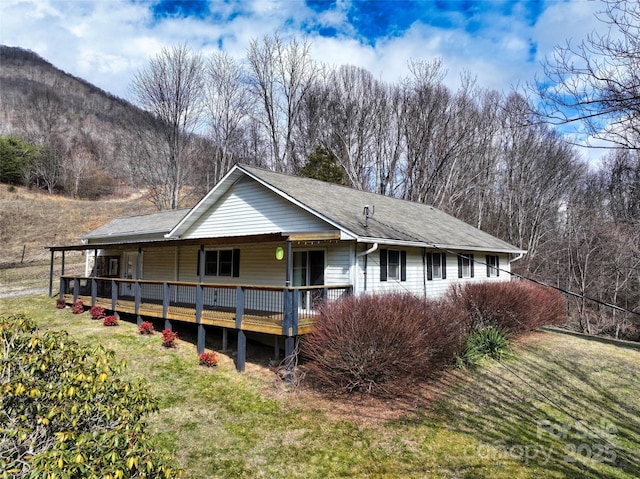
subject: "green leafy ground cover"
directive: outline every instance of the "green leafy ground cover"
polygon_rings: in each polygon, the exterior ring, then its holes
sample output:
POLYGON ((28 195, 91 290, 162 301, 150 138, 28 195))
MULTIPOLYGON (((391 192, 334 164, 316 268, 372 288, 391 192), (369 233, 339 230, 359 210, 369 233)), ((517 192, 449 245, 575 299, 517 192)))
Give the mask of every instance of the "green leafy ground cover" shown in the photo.
MULTIPOLYGON (((69 309, 56 310, 54 298, 38 297, 0 299, 0 314, 25 313, 42 328, 63 329, 81 343, 101 344, 129 363, 125 372, 130 378, 145 377, 160 402, 160 412, 150 419, 150 429, 167 449, 173 451, 183 467, 185 478, 314 478, 353 477, 386 478, 634 478, 640 476, 640 350, 556 333, 536 333, 515 346, 514 358, 474 370, 456 370, 397 401, 383 402, 363 399, 323 398, 305 389, 287 391, 266 366, 268 355, 257 355, 260 349, 250 344, 247 372, 236 374, 231 356, 222 354, 217 368, 199 367, 194 343, 180 339, 177 349, 162 348, 160 332, 150 336, 138 335, 135 323, 122 321, 118 327, 105 328, 100 321, 92 321, 88 313, 73 316, 69 309)), ((208 331, 208 346, 218 347, 217 331, 208 331)), ((189 330, 176 326, 182 338, 189 339, 189 330)))

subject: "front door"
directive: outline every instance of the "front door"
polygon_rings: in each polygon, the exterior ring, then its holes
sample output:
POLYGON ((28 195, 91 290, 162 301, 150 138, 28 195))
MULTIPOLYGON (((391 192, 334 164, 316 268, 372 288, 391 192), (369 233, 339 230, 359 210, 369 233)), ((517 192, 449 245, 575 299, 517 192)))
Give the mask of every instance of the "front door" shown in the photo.
MULTIPOLYGON (((293 254, 293 286, 315 286, 324 284, 325 256, 324 250, 315 250, 311 251, 295 251, 293 254)), ((317 290, 301 290, 299 300, 299 307, 304 310, 309 310, 313 309, 313 305, 320 300, 321 292, 317 290)))

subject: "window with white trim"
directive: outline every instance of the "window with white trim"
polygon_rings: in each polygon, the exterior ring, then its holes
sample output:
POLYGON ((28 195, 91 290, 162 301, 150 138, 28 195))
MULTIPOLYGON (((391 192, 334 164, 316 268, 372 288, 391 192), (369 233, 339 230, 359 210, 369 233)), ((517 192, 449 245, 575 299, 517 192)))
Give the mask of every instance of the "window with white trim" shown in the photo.
POLYGON ((500 275, 499 266, 499 257, 496 255, 487 255, 486 257, 487 277, 496 277, 500 275))
POLYGON ((474 278, 474 254, 459 254, 458 257, 458 278, 474 278))
POLYGON ((427 280, 442 279, 446 279, 446 253, 427 253, 426 257, 427 267, 427 280))
POLYGON ((406 251, 395 250, 391 249, 380 249, 380 281, 406 281, 406 251))

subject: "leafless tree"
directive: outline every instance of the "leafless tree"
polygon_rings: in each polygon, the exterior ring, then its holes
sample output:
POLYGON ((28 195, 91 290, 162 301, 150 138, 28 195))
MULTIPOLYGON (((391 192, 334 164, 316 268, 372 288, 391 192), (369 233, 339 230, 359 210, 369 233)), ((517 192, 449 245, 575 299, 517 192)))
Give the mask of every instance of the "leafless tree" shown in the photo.
POLYGON ((131 86, 132 93, 139 106, 153 115, 154 120, 137 126, 136 130, 140 136, 137 163, 133 165, 134 174, 149 189, 154 202, 159 209, 175 209, 179 207, 190 164, 188 153, 189 143, 199 124, 202 110, 203 61, 200 55, 189 49, 186 45, 165 48, 134 76, 131 86))
POLYGON ((579 44, 573 46, 570 41, 556 48, 553 56, 546 61, 544 78, 538 80, 532 88, 542 101, 539 110, 541 119, 557 124, 577 124, 576 130, 584 136, 604 140, 611 146, 638 150, 640 143, 640 52, 638 40, 640 36, 640 4, 635 0, 602 0, 605 8, 596 15, 602 24, 602 31, 595 31, 579 44))
POLYGON ((296 155, 295 140, 296 126, 300 117, 303 102, 317 68, 310 56, 310 45, 306 40, 301 42, 294 36, 287 44, 276 32, 273 36, 266 36, 260 41, 255 39, 251 41, 247 56, 250 71, 251 93, 260 106, 257 115, 268 140, 272 165, 278 171, 296 172, 303 160, 296 155))
POLYGON ((242 148, 242 143, 245 139, 243 134, 251 111, 250 93, 247 82, 247 73, 240 62, 223 52, 212 55, 206 62, 204 83, 205 89, 205 103, 206 119, 209 129, 209 133, 214 149, 206 177, 208 190, 211 183, 217 182, 230 167, 235 159, 239 159, 242 148))

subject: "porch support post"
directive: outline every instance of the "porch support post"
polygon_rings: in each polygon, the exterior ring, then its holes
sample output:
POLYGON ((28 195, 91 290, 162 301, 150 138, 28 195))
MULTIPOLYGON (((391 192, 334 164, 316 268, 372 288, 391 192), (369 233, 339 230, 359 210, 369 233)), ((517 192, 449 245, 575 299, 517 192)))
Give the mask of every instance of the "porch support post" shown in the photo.
POLYGON ((73 300, 74 302, 78 301, 78 297, 79 293, 80 283, 78 278, 74 278, 73 283, 74 281, 73 294, 73 300))
POLYGON ((111 308, 112 310, 114 315, 119 319, 121 318, 120 317, 116 309, 117 305, 118 295, 118 285, 114 279, 112 279, 111 282, 111 308))
POLYGON ((162 283, 162 316, 164 319, 164 329, 172 329, 171 322, 167 317, 169 314, 169 307, 171 304, 171 286, 169 286, 169 283, 162 283))
POLYGON ((203 243, 201 246, 200 244, 199 254, 198 258, 199 258, 198 264, 199 264, 198 274, 199 278, 198 280, 201 284, 202 283, 204 279, 205 265, 205 253, 204 249, 205 247, 203 243))
POLYGON ((139 327, 142 323, 142 319, 139 312, 141 303, 141 286, 137 278, 134 283, 134 298, 135 306, 136 322, 139 327))
POLYGON ((59 297, 60 299, 64 298, 64 296, 66 293, 66 282, 65 278, 61 276, 60 278, 60 282, 59 297))
POLYGON ((97 265, 98 249, 94 249, 94 261, 92 271, 91 277, 92 276, 94 277, 97 276, 97 265))
POLYGON ((291 240, 287 240, 286 243, 286 280, 285 284, 287 287, 291 286, 292 264, 292 244, 291 240))
POLYGON ((196 324, 198 325, 197 340, 197 350, 198 354, 202 354, 205 349, 205 329, 202 323, 203 300, 203 287, 200 282, 196 287, 196 324))
POLYGON ((65 252, 63 249, 61 256, 61 276, 64 276, 65 274, 65 252))
POLYGON ((246 335, 242 329, 242 320, 244 313, 244 289, 239 285, 236 290, 236 316, 235 325, 237 332, 237 349, 236 368, 238 372, 242 372, 245 370, 246 356, 246 335))
POLYGON ((92 307, 96 305, 97 291, 97 281, 94 276, 91 279, 91 305, 92 307))
POLYGON ((139 281, 142 275, 141 264, 142 249, 140 246, 138 249, 138 253, 136 257, 136 268, 134 288, 135 302, 135 306, 136 322, 139 327, 142 323, 142 319, 139 312, 141 303, 141 285, 139 281))
POLYGON ((54 257, 55 251, 51 250, 50 260, 49 277, 49 297, 52 297, 53 293, 53 281, 54 261, 54 257))
POLYGON ((171 322, 167 319, 170 302, 170 288, 167 282, 163 282, 163 307, 162 316, 165 320, 165 325, 164 329, 171 329, 171 322))
POLYGON ((299 292, 296 290, 289 290, 290 297, 288 302, 290 305, 290 315, 288 331, 285 336, 285 362, 286 378, 289 380, 293 379, 296 360, 295 355, 295 344, 298 333, 299 313, 298 315, 299 299, 299 292))

